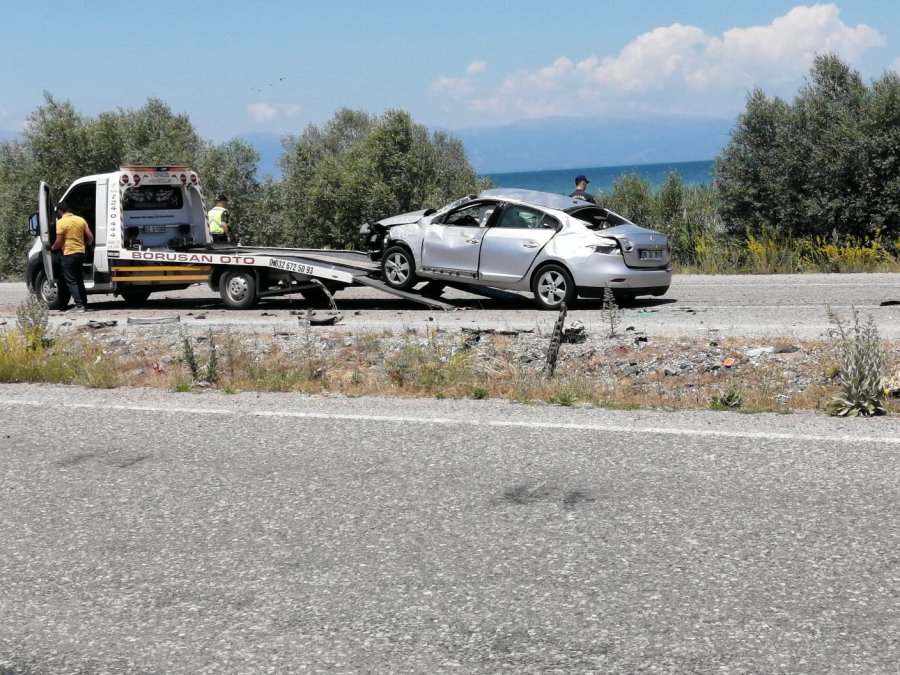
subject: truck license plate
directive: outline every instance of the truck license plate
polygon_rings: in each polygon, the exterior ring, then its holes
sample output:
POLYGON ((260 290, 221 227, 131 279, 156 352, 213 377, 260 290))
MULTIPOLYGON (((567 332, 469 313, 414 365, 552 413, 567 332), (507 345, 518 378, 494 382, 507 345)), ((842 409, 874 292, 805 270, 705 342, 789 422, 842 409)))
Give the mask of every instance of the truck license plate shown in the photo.
POLYGON ((166 231, 166 226, 160 225, 148 225, 143 228, 145 233, 161 233, 166 231))
POLYGON ((663 250, 640 250, 640 260, 645 261, 661 261, 663 258, 663 250))

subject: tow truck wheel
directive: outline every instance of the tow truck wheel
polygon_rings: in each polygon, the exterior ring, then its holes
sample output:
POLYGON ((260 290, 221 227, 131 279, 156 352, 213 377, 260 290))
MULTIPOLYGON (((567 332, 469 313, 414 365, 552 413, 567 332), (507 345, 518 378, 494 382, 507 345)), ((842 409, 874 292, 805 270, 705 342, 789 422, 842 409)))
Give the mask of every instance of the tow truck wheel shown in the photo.
POLYGON ((43 270, 39 270, 35 278, 34 287, 38 299, 45 303, 50 309, 57 310, 65 308, 68 304, 70 297, 69 291, 59 279, 55 282, 50 282, 43 270))
POLYGON ((416 284, 418 280, 415 274, 415 263, 411 253, 402 246, 393 246, 386 250, 381 263, 383 277, 386 283, 393 288, 400 290, 409 290, 416 284))
POLYGON ((252 307, 256 302, 256 277, 248 270, 236 270, 225 273, 220 282, 220 295, 226 306, 231 309, 246 309, 252 307))

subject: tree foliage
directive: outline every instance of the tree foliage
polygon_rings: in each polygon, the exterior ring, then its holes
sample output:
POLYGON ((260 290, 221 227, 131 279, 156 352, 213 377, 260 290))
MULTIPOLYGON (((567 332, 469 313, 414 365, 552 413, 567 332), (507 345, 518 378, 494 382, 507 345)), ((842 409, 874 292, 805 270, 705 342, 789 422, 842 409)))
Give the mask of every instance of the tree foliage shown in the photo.
POLYGON ((898 236, 900 230, 900 81, 895 72, 888 72, 869 86, 834 54, 817 56, 807 81, 790 103, 757 90, 750 94, 726 148, 715 162, 716 184, 721 196, 723 219, 729 233, 759 235, 762 231, 774 232, 783 237, 849 237, 898 236))
POLYGON ((349 247, 355 245, 360 224, 400 213, 430 207, 438 207, 451 200, 479 188, 479 181, 467 159, 461 142, 442 133, 429 133, 425 127, 415 123, 405 111, 391 110, 378 117, 343 108, 323 127, 309 126, 300 137, 288 136, 284 141, 283 169, 284 223, 277 244, 291 245, 349 247))

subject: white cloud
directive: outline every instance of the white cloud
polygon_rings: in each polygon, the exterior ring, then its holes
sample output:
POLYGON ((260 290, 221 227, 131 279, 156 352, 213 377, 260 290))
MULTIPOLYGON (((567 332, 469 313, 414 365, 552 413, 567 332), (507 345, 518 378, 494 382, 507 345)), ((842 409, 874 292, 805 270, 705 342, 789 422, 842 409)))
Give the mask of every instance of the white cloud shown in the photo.
POLYGON ((437 93, 446 95, 455 98, 464 98, 469 96, 475 92, 475 76, 486 70, 487 66, 486 62, 482 60, 477 60, 470 63, 467 67, 465 76, 458 78, 447 77, 442 75, 432 84, 432 90, 437 93))
POLYGON ((264 102, 258 102, 247 106, 247 112, 254 121, 261 123, 270 121, 279 116, 289 117, 293 117, 300 113, 303 107, 298 104, 291 104, 277 103, 273 104, 264 102))
POLYGON ((816 55, 829 51, 852 63, 867 50, 885 44, 885 37, 869 25, 849 26, 842 21, 836 4, 797 6, 767 25, 733 28, 716 37, 695 26, 676 24, 660 27, 636 37, 617 54, 603 57, 594 55, 578 60, 564 56, 543 67, 510 75, 492 92, 479 91, 473 74, 483 69, 478 61, 470 64, 463 78, 443 77, 432 86, 435 91, 464 100, 471 110, 508 118, 632 111, 692 114, 734 112, 742 105, 746 92, 753 87, 783 87, 801 82, 816 55))

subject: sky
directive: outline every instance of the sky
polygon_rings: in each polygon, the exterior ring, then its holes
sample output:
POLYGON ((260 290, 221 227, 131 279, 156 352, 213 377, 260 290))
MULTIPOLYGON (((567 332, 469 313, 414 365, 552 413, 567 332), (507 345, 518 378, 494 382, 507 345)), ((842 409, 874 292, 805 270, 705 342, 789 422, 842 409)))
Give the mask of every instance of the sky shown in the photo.
POLYGON ((755 0, 661 0, 554 2, 527 0, 345 1, 293 0, 186 0, 171 2, 129 0, 0 0, 0 132, 20 132, 29 113, 42 104, 44 91, 69 102, 84 116, 142 106, 150 96, 163 100, 176 113, 187 113, 200 135, 217 142, 252 133, 301 133, 308 124, 321 125, 343 106, 378 115, 391 108, 405 108, 418 123, 451 131, 499 126, 551 117, 606 119, 736 117, 753 87, 789 99, 803 82, 815 54, 832 50, 870 81, 900 67, 900 15, 895 0, 842 0, 821 4, 755 0))

